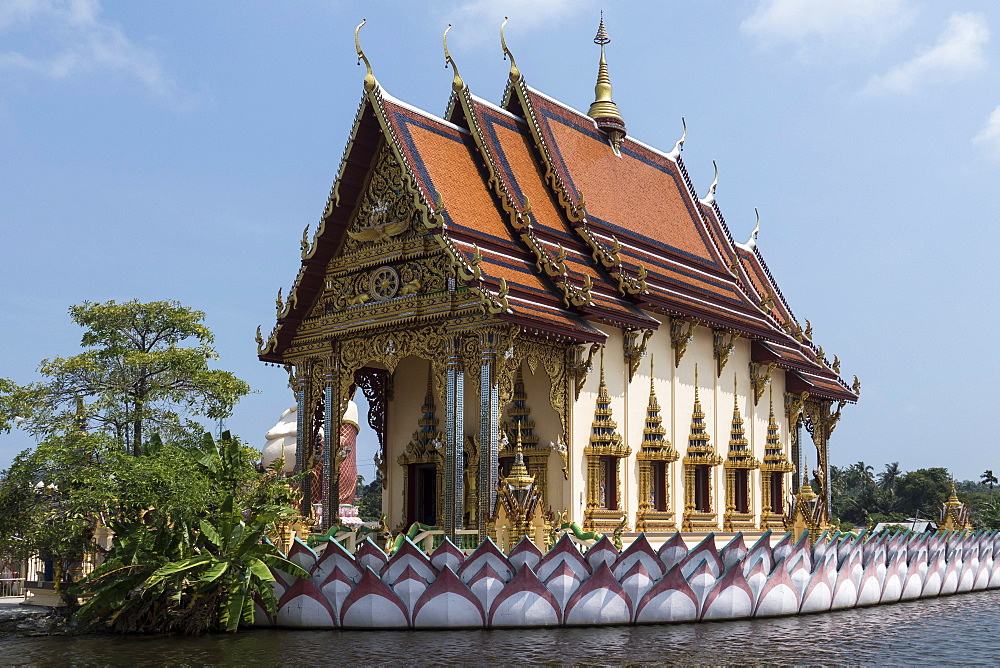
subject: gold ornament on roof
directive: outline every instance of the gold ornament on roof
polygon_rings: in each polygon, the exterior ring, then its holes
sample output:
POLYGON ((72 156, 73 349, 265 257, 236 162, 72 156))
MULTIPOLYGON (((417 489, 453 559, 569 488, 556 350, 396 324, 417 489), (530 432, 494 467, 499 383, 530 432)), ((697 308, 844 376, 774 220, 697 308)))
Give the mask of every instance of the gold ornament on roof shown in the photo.
POLYGON ((500 35, 501 45, 505 59, 509 59, 510 63, 509 80, 513 83, 521 80, 521 73, 517 67, 514 58, 505 41, 504 30, 509 18, 505 17, 504 21, 500 29, 500 35))
POLYGON ((445 58, 445 67, 451 66, 454 73, 452 87, 455 92, 459 92, 467 88, 459 73, 457 66, 448 49, 447 40, 447 35, 453 26, 450 23, 444 32, 443 38, 443 42, 445 58))
POLYGON ((587 115, 595 120, 598 128, 607 134, 609 141, 617 154, 621 144, 626 134, 625 122, 612 98, 612 88, 605 53, 605 47, 611 40, 605 28, 602 13, 598 31, 594 39, 595 44, 601 45, 601 53, 597 81, 595 88, 595 100, 591 105, 587 115))
POLYGON ((362 50, 359 39, 359 31, 366 23, 366 19, 365 19, 356 27, 355 34, 355 40, 358 59, 357 63, 359 66, 363 60, 366 67, 366 74, 364 78, 364 86, 366 91, 372 91, 376 85, 376 81, 369 61, 362 50))
POLYGON ((410 226, 411 213, 410 202, 407 196, 403 169, 390 148, 386 146, 381 151, 371 177, 370 185, 359 207, 354 221, 347 233, 352 240, 361 243, 382 244, 406 232, 410 226))

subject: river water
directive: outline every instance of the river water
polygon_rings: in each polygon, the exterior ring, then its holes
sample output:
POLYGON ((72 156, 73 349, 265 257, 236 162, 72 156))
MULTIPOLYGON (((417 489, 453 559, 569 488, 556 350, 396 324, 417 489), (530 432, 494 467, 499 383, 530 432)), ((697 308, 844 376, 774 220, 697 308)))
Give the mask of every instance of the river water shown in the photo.
POLYGON ((918 664, 1000 664, 1000 591, 988 591, 831 613, 778 619, 655 626, 469 631, 372 632, 255 630, 195 638, 86 636, 0 639, 0 665, 93 665, 150 666, 255 665, 371 665, 464 664, 473 665, 560 664, 597 665, 646 664, 918 664))

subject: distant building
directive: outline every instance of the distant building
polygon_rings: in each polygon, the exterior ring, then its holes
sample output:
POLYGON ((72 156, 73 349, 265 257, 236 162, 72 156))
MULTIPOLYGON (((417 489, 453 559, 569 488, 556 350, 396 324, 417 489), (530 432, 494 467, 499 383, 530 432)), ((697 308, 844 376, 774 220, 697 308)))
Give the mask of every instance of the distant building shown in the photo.
POLYGON ((892 522, 884 522, 876 524, 873 529, 873 533, 878 533, 882 531, 887 527, 891 527, 901 526, 915 533, 920 533, 936 531, 937 527, 935 523, 928 520, 916 518, 907 518, 909 519, 892 522))

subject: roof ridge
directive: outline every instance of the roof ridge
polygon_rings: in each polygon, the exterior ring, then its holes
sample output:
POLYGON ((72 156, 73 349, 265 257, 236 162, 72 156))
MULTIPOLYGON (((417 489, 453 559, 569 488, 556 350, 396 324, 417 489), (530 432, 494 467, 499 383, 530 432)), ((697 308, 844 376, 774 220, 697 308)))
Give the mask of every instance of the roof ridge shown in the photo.
POLYGON ((468 135, 472 134, 468 130, 441 117, 436 116, 432 113, 409 104, 381 90, 381 96, 384 101, 407 110, 418 114, 429 120, 436 122, 446 127, 468 135))

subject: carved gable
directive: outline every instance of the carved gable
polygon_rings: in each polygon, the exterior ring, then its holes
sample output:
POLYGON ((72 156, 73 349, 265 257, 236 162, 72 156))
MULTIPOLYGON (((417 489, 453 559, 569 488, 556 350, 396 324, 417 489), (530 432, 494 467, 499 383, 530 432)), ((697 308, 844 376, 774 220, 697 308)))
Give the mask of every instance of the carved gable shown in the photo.
POLYGON ((383 144, 371 174, 367 189, 358 207, 353 221, 348 230, 341 256, 364 254, 384 245, 394 245, 408 238, 422 235, 422 225, 412 202, 412 196, 408 191, 402 168, 388 144, 383 144))
POLYGON ((327 264, 323 291, 299 331, 317 331, 331 326, 343 331, 358 327, 368 329, 373 325, 401 325, 415 321, 454 317, 456 310, 465 311, 480 304, 455 273, 449 256, 425 225, 420 211, 415 204, 412 186, 389 143, 383 143, 375 159, 364 191, 342 241, 340 250, 327 264), (448 293, 449 277, 454 277, 458 296, 448 293))

